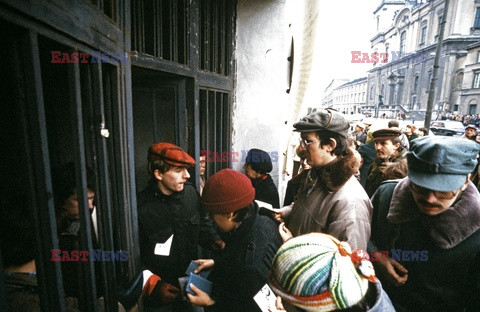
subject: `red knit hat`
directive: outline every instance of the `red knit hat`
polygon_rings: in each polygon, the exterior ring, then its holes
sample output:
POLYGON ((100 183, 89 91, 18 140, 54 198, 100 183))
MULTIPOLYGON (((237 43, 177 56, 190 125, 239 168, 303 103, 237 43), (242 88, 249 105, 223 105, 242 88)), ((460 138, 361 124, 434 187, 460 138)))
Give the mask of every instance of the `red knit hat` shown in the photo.
POLYGON ((191 166, 195 165, 195 160, 180 147, 176 145, 169 143, 163 142, 153 144, 149 147, 147 159, 150 161, 159 160, 163 160, 168 163, 172 165, 181 167, 186 166, 191 166))
POLYGON ((203 191, 201 201, 205 210, 210 213, 228 213, 233 212, 245 207, 253 201, 255 197, 255 191, 249 178, 241 173, 231 169, 222 169, 206 181, 203 191))

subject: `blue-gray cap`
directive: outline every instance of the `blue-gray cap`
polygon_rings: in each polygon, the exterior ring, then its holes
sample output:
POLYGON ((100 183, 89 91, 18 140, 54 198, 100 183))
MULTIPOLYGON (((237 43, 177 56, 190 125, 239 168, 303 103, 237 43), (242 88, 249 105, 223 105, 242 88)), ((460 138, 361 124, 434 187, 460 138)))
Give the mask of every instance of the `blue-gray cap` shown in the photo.
POLYGON ((480 145, 474 141, 463 138, 459 138, 439 136, 432 137, 427 136, 416 139, 411 142, 410 150, 407 154, 408 170, 408 177, 414 183, 422 187, 436 191, 447 192, 459 189, 466 181, 466 176, 473 171, 477 163, 477 157, 480 150, 480 145))
POLYGON ((333 109, 319 109, 319 110, 302 118, 299 122, 293 124, 294 131, 301 132, 310 132, 324 130, 335 132, 345 137, 347 137, 348 132, 350 124, 347 118, 341 113, 333 109))

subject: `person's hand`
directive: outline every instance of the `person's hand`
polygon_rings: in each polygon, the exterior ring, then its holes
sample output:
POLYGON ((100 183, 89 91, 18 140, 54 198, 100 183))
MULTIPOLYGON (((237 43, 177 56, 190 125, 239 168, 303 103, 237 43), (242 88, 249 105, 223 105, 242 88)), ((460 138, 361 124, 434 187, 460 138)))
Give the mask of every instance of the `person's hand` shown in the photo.
POLYGON ((213 267, 214 265, 214 260, 212 259, 199 259, 194 261, 199 264, 199 268, 198 266, 194 273, 197 273, 203 270, 204 269, 208 269, 213 267))
POLYGON ((283 241, 284 242, 285 242, 289 239, 293 237, 293 235, 291 231, 286 227, 284 222, 283 222, 279 225, 278 230, 279 228, 279 233, 283 241))
POLYGON ((286 214, 283 210, 282 212, 274 213, 273 212, 273 216, 278 222, 283 223, 284 221, 284 219, 286 214))
POLYGON ((162 281, 158 281, 151 295, 154 299, 159 301, 163 304, 168 304, 174 302, 180 294, 180 289, 173 285, 169 283, 162 281))
POLYGON ((377 257, 378 261, 371 262, 374 264, 376 271, 380 273, 388 282, 395 286, 401 286, 405 284, 408 279, 408 270, 398 262, 387 256, 383 255, 381 257, 377 257))
POLYGON ((198 288, 193 284, 190 284, 190 287, 195 294, 196 295, 193 295, 187 292, 187 296, 189 300, 193 305, 198 306, 204 307, 213 305, 215 302, 209 295, 198 288))
POLYGON ((277 311, 285 311, 285 309, 282 303, 282 298, 279 296, 277 296, 276 299, 276 307, 277 311))

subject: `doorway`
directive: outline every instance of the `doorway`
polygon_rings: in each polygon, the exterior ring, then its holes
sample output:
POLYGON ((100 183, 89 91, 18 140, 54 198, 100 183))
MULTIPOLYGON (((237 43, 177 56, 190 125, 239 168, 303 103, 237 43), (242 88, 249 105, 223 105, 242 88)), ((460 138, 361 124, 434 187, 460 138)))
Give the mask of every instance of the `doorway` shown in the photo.
POLYGON ((156 71, 140 68, 132 67, 132 88, 133 114, 135 170, 137 191, 141 190, 147 186, 150 176, 147 170, 147 153, 150 145, 157 142, 169 142, 180 146, 186 150, 188 145, 185 129, 187 115, 186 104, 186 78, 180 76, 168 75, 160 73, 156 71))

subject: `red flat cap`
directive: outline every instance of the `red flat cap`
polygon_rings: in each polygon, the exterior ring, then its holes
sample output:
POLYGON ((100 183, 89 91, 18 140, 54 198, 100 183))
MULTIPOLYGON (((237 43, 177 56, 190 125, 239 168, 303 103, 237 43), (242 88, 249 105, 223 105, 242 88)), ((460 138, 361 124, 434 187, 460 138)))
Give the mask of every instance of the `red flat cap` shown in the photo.
POLYGON ((162 142, 152 144, 149 148, 147 157, 148 161, 162 160, 172 165, 181 167, 186 166, 191 166, 195 165, 195 160, 179 146, 170 143, 162 142))

